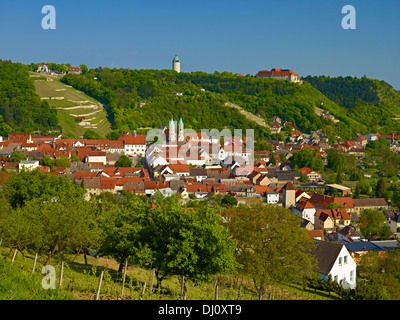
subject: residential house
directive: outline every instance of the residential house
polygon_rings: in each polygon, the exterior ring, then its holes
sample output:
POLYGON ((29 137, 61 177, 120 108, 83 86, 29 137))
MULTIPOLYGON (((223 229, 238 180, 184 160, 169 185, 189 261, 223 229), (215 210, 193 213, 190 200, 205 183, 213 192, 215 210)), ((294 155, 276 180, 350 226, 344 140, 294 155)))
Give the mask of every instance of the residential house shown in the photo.
POLYGON ((133 134, 135 135, 129 134, 125 134, 118 139, 118 141, 123 142, 124 146, 124 153, 129 156, 145 156, 146 152, 146 146, 145 135, 143 134, 133 134))
POLYGON ((351 195, 351 188, 347 187, 337 184, 327 184, 327 190, 332 193, 333 189, 334 190, 343 196, 347 196, 351 195))
POLYGON ((102 165, 106 165, 107 163, 107 156, 106 152, 98 151, 90 151, 86 156, 86 163, 101 163, 102 165))
POLYGON ((388 209, 388 205, 385 199, 383 198, 370 198, 366 199, 353 199, 354 206, 355 212, 355 217, 358 218, 353 220, 358 220, 359 217, 362 210, 365 209, 379 210, 380 209, 386 210, 388 209))
POLYGON ((327 233, 331 233, 335 231, 335 222, 333 218, 329 215, 326 213, 322 211, 317 211, 315 217, 314 221, 315 221, 314 225, 314 229, 317 230, 322 230, 322 231, 327 233))
POLYGON ((26 171, 32 171, 38 168, 39 166, 39 161, 37 160, 26 160, 19 162, 18 166, 18 170, 21 171, 25 170, 26 171))
POLYGON ((145 180, 145 193, 147 196, 151 196, 155 194, 155 192, 159 189, 161 190, 169 188, 169 182, 155 181, 151 181, 147 180, 146 182, 145 180))
POLYGON ((370 241, 355 241, 347 243, 343 244, 345 245, 352 258, 353 258, 356 263, 359 263, 361 257, 365 254, 371 252, 377 252, 379 256, 383 257, 386 253, 386 249, 370 241))
POLYGON ((400 233, 400 210, 385 210, 384 213, 387 219, 387 224, 393 234, 400 233))
POLYGON ((314 171, 307 167, 304 167, 299 170, 301 174, 305 175, 308 177, 308 181, 312 182, 316 182, 322 179, 321 174, 318 172, 314 171))
POLYGON ((207 170, 204 168, 189 168, 189 176, 193 177, 195 178, 197 182, 201 182, 206 179, 207 179, 207 170))
POLYGON ((187 193, 188 197, 189 196, 192 194, 194 195, 196 199, 202 199, 206 198, 209 194, 209 190, 207 186, 208 185, 200 184, 187 184, 183 189, 183 191, 187 193))
POLYGON ((310 202, 317 208, 315 209, 319 209, 323 210, 326 209, 331 205, 336 204, 341 207, 344 207, 349 215, 354 221, 355 212, 353 198, 349 197, 336 197, 325 195, 323 195, 318 193, 314 193, 311 195, 310 202))
POLYGON ((87 192, 85 197, 86 199, 90 199, 90 195, 98 195, 100 194, 102 190, 100 187, 101 178, 96 176, 85 176, 82 180, 87 192))
POLYGON ((350 217, 345 208, 332 208, 334 209, 318 210, 317 211, 317 215, 321 215, 319 214, 324 213, 326 214, 332 218, 336 226, 346 226, 350 225, 351 220, 350 217))
POLYGON ((68 75, 70 73, 77 74, 81 74, 82 72, 81 68, 77 67, 70 67, 70 69, 69 67, 67 71, 68 75))
POLYGON ((291 207, 291 211, 296 214, 297 214, 304 219, 308 220, 309 221, 313 224, 315 224, 315 221, 316 209, 308 200, 304 199, 301 200, 297 202, 296 203, 296 204, 291 207))
POLYGON ((339 241, 343 240, 351 242, 356 241, 360 241, 363 237, 354 227, 348 226, 346 226, 337 231, 337 240, 339 241))
POLYGON ((325 241, 325 239, 324 234, 322 230, 307 230, 307 234, 313 239, 317 241, 325 241))
POLYGON ((346 246, 342 244, 333 242, 323 241, 317 243, 312 253, 318 261, 318 269, 321 279, 325 280, 330 276, 332 280, 342 285, 342 287, 346 289, 350 288, 353 289, 356 287, 356 270, 357 266, 346 246))

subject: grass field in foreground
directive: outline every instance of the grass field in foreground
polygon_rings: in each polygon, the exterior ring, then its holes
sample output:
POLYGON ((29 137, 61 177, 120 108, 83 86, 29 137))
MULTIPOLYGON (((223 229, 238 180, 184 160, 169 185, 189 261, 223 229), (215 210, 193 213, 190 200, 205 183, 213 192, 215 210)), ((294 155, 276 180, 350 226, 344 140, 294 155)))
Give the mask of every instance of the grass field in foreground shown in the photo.
MULTIPOLYGON (((129 299, 138 300, 176 300, 180 298, 181 285, 177 276, 171 276, 162 281, 162 291, 157 293, 155 279, 152 293, 149 292, 149 285, 151 281, 151 271, 135 266, 129 265, 126 275, 123 297, 122 293, 122 277, 117 274, 118 264, 113 259, 97 258, 87 255, 87 265, 83 255, 64 255, 64 261, 63 280, 60 288, 61 259, 59 255, 52 257, 49 264, 47 256, 39 256, 34 274, 32 274, 33 261, 34 255, 29 253, 17 254, 15 261, 11 263, 13 250, 2 247, 0 251, 0 300, 65 300, 69 299, 84 300, 93 300, 96 296, 101 272, 104 271, 99 300, 129 299), (54 266, 56 273, 56 289, 43 289, 42 282, 44 276, 41 272, 45 263, 54 266), (144 295, 140 296, 145 282, 146 284, 144 295)), ((218 280, 218 300, 236 300, 240 294, 239 300, 257 300, 258 296, 251 281, 237 275, 219 275, 218 280)), ((263 297, 267 300, 271 293, 275 300, 323 300, 336 298, 334 294, 330 295, 325 292, 303 289, 299 286, 293 285, 271 286, 263 297)), ((187 300, 215 300, 215 282, 196 285, 188 280, 187 287, 187 300)))

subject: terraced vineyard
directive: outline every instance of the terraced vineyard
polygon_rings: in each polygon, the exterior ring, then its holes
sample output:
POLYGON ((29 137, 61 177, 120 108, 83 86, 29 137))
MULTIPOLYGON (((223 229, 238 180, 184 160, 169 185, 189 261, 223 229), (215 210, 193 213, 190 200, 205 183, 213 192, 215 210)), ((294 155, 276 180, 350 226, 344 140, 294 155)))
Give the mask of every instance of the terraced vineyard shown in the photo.
POLYGON ((71 133, 77 136, 82 136, 86 130, 91 129, 104 137, 112 130, 111 125, 107 117, 107 113, 103 105, 96 100, 75 89, 60 82, 58 76, 50 76, 47 81, 46 77, 36 75, 32 73, 31 76, 34 80, 36 91, 42 99, 47 101, 51 107, 57 109, 57 114, 59 121, 64 133, 71 133))

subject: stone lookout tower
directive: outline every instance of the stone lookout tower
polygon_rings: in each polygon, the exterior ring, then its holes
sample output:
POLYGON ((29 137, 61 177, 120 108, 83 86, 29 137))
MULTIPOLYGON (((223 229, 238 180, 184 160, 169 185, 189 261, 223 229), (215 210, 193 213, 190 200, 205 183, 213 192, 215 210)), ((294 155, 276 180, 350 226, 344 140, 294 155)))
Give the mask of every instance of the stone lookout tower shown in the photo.
POLYGON ((176 54, 175 56, 172 63, 172 69, 177 72, 180 73, 180 60, 176 54))

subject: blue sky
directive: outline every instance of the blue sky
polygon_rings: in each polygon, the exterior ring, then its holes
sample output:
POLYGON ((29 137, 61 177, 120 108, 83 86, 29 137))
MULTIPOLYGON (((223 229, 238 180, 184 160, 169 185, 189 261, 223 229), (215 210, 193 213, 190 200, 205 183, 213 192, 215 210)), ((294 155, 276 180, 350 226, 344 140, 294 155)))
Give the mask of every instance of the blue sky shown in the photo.
POLYGON ((261 69, 288 68, 302 76, 313 75, 369 77, 386 81, 400 91, 400 0, 373 1, 369 0, 344 1, 340 0, 219 0, 187 1, 148 0, 144 1, 60 0, 0 0, 0 58, 24 63, 39 62, 66 62, 76 65, 85 64, 90 68, 101 66, 140 69, 170 69, 175 53, 181 58, 181 72, 202 71, 208 72, 221 71, 246 74, 254 74, 261 69), (44 30, 41 26, 42 19, 45 15, 41 13, 42 7, 49 4, 56 8, 56 30, 44 30), (356 30, 344 30, 341 25, 342 18, 346 15, 341 13, 342 7, 349 4, 356 8, 356 30))

